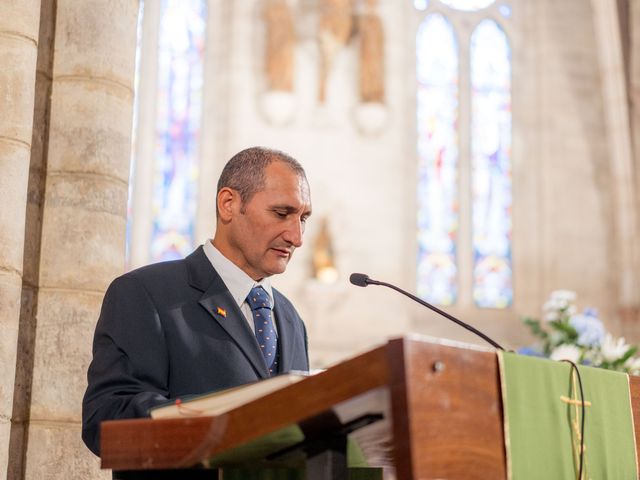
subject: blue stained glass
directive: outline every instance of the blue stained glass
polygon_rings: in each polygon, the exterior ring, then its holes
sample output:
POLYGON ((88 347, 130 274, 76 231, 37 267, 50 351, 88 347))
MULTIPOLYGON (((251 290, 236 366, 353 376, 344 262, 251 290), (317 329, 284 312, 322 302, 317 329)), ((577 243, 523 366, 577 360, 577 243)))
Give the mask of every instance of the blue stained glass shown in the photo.
POLYGON ((434 14, 426 17, 418 30, 416 43, 417 59, 417 85, 418 189, 418 239, 417 284, 418 295, 425 300, 441 305, 451 305, 457 300, 456 238, 458 225, 458 195, 457 182, 458 146, 458 54, 452 26, 441 14, 434 14))
POLYGON ((157 114, 156 119, 156 164, 154 177, 152 235, 151 240, 151 257, 153 261, 181 258, 192 250, 194 246, 198 167, 197 162, 198 144, 202 105, 203 61, 205 41, 206 13, 206 0, 164 0, 162 4, 159 45, 157 114))
POLYGON ((512 197, 511 150, 512 124, 511 101, 511 54, 508 39, 503 31, 494 20, 485 20, 478 25, 471 38, 472 131, 473 244, 474 262, 473 297, 478 307, 503 308, 511 305, 513 297, 511 241, 512 231, 512 197))

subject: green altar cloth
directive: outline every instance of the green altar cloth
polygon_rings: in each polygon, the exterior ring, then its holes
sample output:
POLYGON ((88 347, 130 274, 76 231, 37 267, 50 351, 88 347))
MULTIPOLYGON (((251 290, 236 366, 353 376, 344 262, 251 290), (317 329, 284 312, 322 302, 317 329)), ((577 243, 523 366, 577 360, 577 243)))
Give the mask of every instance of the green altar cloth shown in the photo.
MULTIPOLYGON (((515 480, 559 480, 576 479, 578 475, 581 415, 580 394, 577 379, 570 364, 505 352, 499 352, 499 357, 501 377, 508 478, 515 480)), ((585 449, 583 479, 597 480, 638 479, 636 450, 628 378, 626 374, 583 366, 579 366, 586 405, 584 441, 585 449)))

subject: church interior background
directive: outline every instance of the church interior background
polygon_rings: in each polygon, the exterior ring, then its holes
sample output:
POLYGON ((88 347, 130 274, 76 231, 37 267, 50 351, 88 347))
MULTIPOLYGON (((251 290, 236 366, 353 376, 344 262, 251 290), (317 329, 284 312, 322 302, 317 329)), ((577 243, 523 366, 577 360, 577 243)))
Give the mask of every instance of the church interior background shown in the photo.
POLYGON ((482 341, 390 290, 354 288, 348 281, 350 272, 363 272, 416 293, 479 328, 508 348, 518 349, 534 341, 521 322, 523 315, 540 316, 542 303, 556 288, 576 291, 579 307, 596 307, 608 330, 633 342, 640 342, 638 272, 638 175, 640 119, 640 3, 629 0, 65 0, 2 0, 0 18, 0 171, 0 389, 0 476, 11 478, 110 478, 80 440, 80 412, 93 331, 104 291, 111 280, 131 267, 184 255, 213 235, 215 227, 215 184, 223 164, 239 150, 256 144, 284 150, 303 162, 310 182, 314 211, 301 248, 275 285, 293 301, 308 326, 312 367, 323 368, 396 336, 413 333, 478 344, 482 341))

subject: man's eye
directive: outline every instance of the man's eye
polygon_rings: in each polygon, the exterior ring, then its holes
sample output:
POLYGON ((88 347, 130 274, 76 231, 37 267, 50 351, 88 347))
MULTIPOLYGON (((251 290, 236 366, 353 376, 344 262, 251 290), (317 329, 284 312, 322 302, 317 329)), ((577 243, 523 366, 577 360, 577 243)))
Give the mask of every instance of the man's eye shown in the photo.
POLYGON ((275 214, 280 218, 286 218, 287 214, 287 212, 279 211, 275 211, 275 214))

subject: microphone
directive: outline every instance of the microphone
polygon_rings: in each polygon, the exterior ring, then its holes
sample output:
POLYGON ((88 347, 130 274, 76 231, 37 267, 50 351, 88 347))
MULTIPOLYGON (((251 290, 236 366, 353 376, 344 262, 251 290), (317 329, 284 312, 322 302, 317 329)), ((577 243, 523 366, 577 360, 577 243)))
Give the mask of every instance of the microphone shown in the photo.
POLYGON ((352 273, 350 276, 350 282, 354 285, 361 287, 365 287, 369 285, 381 285, 392 289, 406 296, 446 318, 473 333, 481 338, 496 348, 504 351, 503 347, 483 333, 472 326, 458 319, 408 292, 394 285, 388 283, 370 279, 368 275, 360 273, 352 273))

